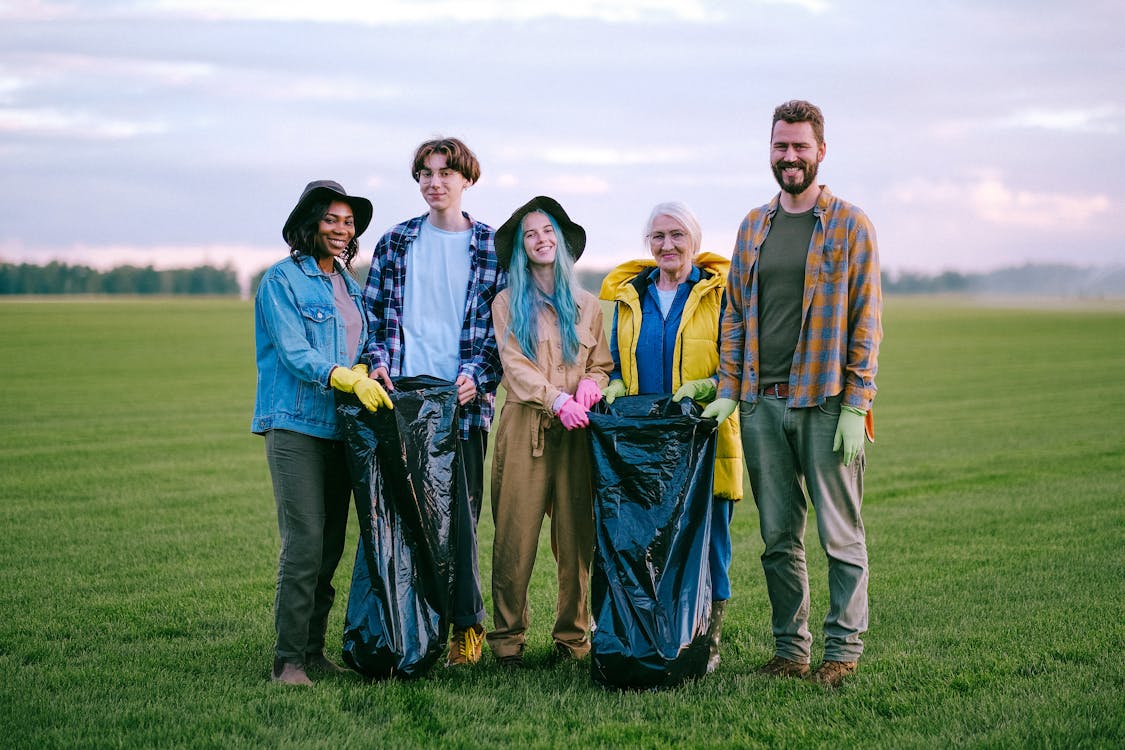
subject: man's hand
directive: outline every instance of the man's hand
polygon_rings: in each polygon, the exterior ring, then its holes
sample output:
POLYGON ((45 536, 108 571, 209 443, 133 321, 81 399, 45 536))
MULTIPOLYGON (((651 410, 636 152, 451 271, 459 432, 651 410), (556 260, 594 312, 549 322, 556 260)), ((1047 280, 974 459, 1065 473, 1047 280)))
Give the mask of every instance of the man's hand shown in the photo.
POLYGON ((462 374, 457 377, 456 382, 458 389, 458 403, 463 406, 476 398, 477 394, 477 390, 475 382, 472 377, 466 374, 462 374))
POLYGON ((842 457, 845 465, 850 465, 860 452, 864 437, 866 412, 850 406, 842 406, 833 442, 833 451, 842 451, 842 457))
POLYGON ((393 391, 394 387, 386 367, 380 366, 370 373, 371 378, 379 380, 387 391, 393 391))

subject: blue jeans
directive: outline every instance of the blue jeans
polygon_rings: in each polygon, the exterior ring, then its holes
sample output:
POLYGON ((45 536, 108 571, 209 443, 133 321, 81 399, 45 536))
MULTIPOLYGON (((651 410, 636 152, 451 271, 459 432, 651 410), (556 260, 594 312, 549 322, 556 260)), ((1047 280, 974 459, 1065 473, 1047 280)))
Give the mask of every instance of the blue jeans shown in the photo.
POLYGON ((732 545, 730 527, 735 503, 733 501, 713 499, 711 529, 708 557, 712 586, 712 601, 725 601, 731 597, 731 589, 729 572, 732 556, 732 545))
POLYGON ((303 665, 307 655, 323 653, 329 612, 335 597, 332 579, 343 551, 352 490, 343 443, 285 430, 274 429, 265 432, 266 452, 274 489, 281 545, 275 601, 276 659, 303 665))
POLYGON ((804 543, 807 516, 806 493, 814 506, 821 545, 828 559, 829 610, 824 622, 826 660, 857 661, 863 650, 862 636, 868 625, 868 566, 864 527, 860 516, 865 458, 862 451, 849 467, 843 464, 841 454, 831 449, 840 411, 840 396, 834 396, 818 407, 789 408, 784 400, 763 396, 755 403, 740 403, 741 432, 745 458, 759 516, 764 548, 761 558, 772 610, 772 626, 777 656, 805 663, 810 662, 809 591, 804 543))

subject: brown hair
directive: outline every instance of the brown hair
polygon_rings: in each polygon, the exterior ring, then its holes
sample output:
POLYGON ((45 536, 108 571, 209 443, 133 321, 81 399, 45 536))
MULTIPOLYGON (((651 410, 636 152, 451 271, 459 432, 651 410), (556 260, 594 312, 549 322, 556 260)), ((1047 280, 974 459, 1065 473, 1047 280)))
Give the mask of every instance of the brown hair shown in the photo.
POLYGON ((414 155, 412 170, 412 175, 417 183, 425 161, 430 155, 436 153, 446 156, 447 167, 458 172, 468 181, 476 183, 480 175, 480 165, 475 155, 463 142, 455 138, 438 138, 424 142, 418 146, 414 155))
POLYGON ((790 100, 775 108, 771 125, 771 139, 774 126, 780 120, 791 124, 796 123, 808 122, 812 126, 818 146, 824 142, 823 136, 824 130, 824 119, 821 110, 816 106, 805 100, 790 100))

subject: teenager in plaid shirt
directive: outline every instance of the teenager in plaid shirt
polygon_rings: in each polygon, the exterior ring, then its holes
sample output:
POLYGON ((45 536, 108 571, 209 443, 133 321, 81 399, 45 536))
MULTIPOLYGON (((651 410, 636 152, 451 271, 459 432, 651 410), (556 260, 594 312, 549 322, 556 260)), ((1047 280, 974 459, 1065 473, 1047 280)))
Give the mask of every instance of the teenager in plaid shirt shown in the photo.
POLYGON ((856 670, 868 621, 868 567, 864 528, 860 514, 865 463, 863 436, 872 437, 870 414, 882 331, 880 273, 874 228, 862 210, 838 198, 817 182, 818 166, 825 156, 822 113, 815 105, 795 99, 776 108, 773 118, 770 163, 781 192, 768 204, 750 212, 741 225, 733 256, 721 331, 718 398, 703 413, 722 421, 739 408, 743 447, 765 546, 762 560, 772 612, 775 656, 757 671, 762 675, 806 678, 832 688, 856 670), (809 589, 805 561, 806 491, 815 509, 821 544, 828 558, 829 608, 824 624, 824 662, 810 675, 809 589))
POLYGON ((506 275, 498 266, 493 245, 493 228, 476 221, 461 209, 463 193, 480 178, 480 166, 474 154, 457 138, 439 138, 422 143, 415 151, 412 172, 429 211, 389 229, 376 246, 364 293, 370 335, 365 357, 371 375, 393 391, 392 377, 432 375, 458 384, 464 481, 456 483, 468 496, 457 499, 459 507, 471 509, 471 522, 454 529, 455 547, 453 609, 449 664, 474 664, 480 659, 485 614, 481 592, 476 533, 482 499, 484 456, 501 370, 491 312, 492 301, 506 283, 506 275))

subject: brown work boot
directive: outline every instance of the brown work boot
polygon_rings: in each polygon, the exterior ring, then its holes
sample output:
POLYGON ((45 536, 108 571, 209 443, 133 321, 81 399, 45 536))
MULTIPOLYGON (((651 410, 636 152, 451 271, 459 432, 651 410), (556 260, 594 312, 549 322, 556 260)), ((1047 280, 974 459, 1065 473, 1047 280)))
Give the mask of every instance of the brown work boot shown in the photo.
POLYGON ((323 652, 306 654, 305 665, 306 671, 311 671, 320 672, 326 674, 338 674, 350 671, 346 668, 335 663, 326 657, 323 652))
POLYGON ((292 662, 286 662, 279 660, 275 660, 271 676, 271 681, 283 684, 301 686, 312 686, 313 682, 309 679, 303 666, 292 662))
POLYGON ((477 664, 481 657, 484 634, 483 624, 478 624, 462 628, 454 628, 449 647, 449 651, 446 666, 477 664))
POLYGON ((832 689, 836 688, 848 677, 857 671, 857 662, 846 662, 830 660, 826 660, 807 678, 811 682, 832 689))
POLYGON ((772 677, 787 677, 802 678, 809 674, 810 668, 808 664, 792 660, 779 656, 774 656, 771 660, 755 670, 755 674, 772 677))

